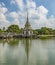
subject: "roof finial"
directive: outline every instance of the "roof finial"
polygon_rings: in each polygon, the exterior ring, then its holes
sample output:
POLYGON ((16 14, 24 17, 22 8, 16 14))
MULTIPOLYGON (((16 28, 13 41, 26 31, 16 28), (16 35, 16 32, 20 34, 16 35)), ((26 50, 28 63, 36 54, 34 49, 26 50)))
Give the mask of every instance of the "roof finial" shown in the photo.
POLYGON ((27 23, 28 21, 28 10, 27 12, 27 23))

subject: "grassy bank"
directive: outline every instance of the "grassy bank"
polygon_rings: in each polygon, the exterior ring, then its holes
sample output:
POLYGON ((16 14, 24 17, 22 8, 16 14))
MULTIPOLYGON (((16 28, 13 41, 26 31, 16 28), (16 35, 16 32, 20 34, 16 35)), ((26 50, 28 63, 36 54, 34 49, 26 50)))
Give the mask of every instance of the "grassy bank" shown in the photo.
POLYGON ((38 35, 38 38, 45 39, 55 37, 55 35, 38 35))

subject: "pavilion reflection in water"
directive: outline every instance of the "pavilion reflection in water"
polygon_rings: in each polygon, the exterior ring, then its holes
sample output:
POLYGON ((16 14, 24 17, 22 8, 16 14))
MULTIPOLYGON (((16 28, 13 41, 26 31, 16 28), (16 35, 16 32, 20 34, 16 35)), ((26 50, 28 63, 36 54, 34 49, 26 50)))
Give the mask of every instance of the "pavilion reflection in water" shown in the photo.
POLYGON ((23 41, 26 54, 27 58, 27 63, 28 63, 30 50, 31 48, 31 44, 32 46, 31 41, 33 40, 29 39, 27 39, 23 41))

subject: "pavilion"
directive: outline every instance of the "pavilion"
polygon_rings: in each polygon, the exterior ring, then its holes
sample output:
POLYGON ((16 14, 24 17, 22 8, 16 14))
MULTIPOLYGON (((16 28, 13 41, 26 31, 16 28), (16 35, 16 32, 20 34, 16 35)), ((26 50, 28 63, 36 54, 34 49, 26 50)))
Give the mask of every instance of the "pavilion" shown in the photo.
POLYGON ((32 35, 33 33, 33 31, 29 22, 28 15, 27 16, 27 20, 23 31, 23 35, 27 37, 32 35))

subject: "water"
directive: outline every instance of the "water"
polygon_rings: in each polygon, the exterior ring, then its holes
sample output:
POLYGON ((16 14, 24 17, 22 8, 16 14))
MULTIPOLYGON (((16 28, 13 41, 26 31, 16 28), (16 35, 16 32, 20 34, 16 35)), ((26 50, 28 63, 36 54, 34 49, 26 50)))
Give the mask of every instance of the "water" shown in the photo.
POLYGON ((55 65, 55 38, 51 39, 44 39, 46 40, 40 39, 9 39, 11 40, 8 39, 0 40, 0 65, 55 65))

